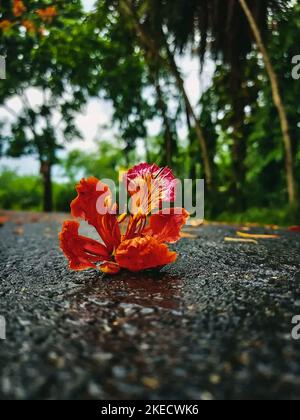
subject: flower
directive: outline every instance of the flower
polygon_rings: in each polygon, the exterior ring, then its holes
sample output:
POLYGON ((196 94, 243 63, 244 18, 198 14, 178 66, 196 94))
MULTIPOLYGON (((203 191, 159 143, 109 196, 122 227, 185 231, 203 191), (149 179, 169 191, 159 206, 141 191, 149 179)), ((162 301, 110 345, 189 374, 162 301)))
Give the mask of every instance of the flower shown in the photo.
POLYGON ((126 173, 125 178, 127 185, 128 191, 131 196, 137 196, 137 202, 140 195, 144 198, 139 204, 140 210, 146 214, 147 214, 156 209, 160 206, 162 202, 174 202, 175 200, 177 182, 170 168, 161 168, 155 164, 151 165, 147 163, 142 163, 139 165, 135 166, 126 173))
POLYGON ((9 218, 4 216, 0 216, 0 227, 1 227, 10 220, 9 219, 9 218))
POLYGON ((27 10, 22 0, 14 0, 13 3, 13 13, 15 17, 19 17, 23 15, 26 11, 27 10))
POLYGON ((150 236, 142 236, 132 239, 123 241, 116 251, 115 258, 120 267, 127 269, 133 272, 137 272, 143 270, 163 266, 175 262, 177 255, 175 252, 170 252, 167 245, 159 243, 156 239, 150 236))
MULTIPOLYGON (((167 215, 162 209, 150 216, 140 211, 134 214, 117 214, 117 206, 113 203, 112 194, 108 186, 95 178, 83 179, 77 186, 78 197, 71 203, 71 212, 73 217, 82 219, 95 228, 100 238, 99 242, 79 234, 80 224, 76 221, 66 221, 59 236, 61 248, 68 260, 70 269, 78 271, 88 269, 98 269, 107 274, 117 274, 122 268, 134 272, 138 272, 143 270, 165 266, 176 261, 178 254, 169 250, 167 243, 176 243, 180 238, 180 231, 190 215, 184 208, 172 208, 167 215)), ((159 196, 159 200, 173 200, 175 179, 170 169, 160 168, 155 165, 142 164, 132 169, 127 173, 126 178, 135 182, 140 177, 147 180, 151 178, 157 179, 161 174, 164 181, 163 194, 159 196)))
POLYGON ((0 22, 0 29, 4 32, 6 32, 10 30, 12 26, 12 23, 8 20, 4 20, 0 22))
POLYGON ((41 19, 45 22, 51 23, 54 17, 58 16, 56 15, 58 14, 55 6, 50 6, 44 9, 37 9, 36 12, 41 19))
POLYGON ((24 20, 23 22, 22 20, 22 26, 26 29, 28 33, 33 35, 34 34, 36 33, 36 27, 34 23, 32 21, 28 20, 24 20))

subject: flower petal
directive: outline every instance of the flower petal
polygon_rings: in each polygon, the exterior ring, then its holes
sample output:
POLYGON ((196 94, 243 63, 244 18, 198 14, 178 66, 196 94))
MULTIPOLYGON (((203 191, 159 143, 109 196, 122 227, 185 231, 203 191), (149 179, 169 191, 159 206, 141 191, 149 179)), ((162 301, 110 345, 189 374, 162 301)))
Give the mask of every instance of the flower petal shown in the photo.
POLYGON ((129 194, 132 196, 143 189, 148 188, 148 190, 145 195, 148 198, 147 192, 152 196, 152 201, 158 201, 152 204, 152 208, 156 205, 162 202, 174 202, 175 200, 177 181, 173 174, 171 169, 167 167, 161 168, 155 164, 142 163, 142 164, 136 166, 129 170, 126 175, 127 186, 129 189, 129 194))
POLYGON ((19 17, 23 15, 27 10, 25 5, 24 4, 22 0, 13 0, 13 13, 15 17, 19 17))
POLYGON ((155 238, 148 236, 143 237, 139 237, 122 242, 116 252, 115 258, 120 267, 135 272, 147 269, 165 266, 166 265, 175 262, 177 258, 177 254, 175 252, 171 252, 166 245, 159 243, 155 238))
POLYGON ((121 239, 121 235, 117 218, 115 214, 111 210, 113 209, 111 192, 108 186, 104 184, 96 178, 92 177, 91 178, 82 180, 77 187, 78 196, 71 204, 72 215, 86 220, 90 225, 94 226, 107 247, 110 253, 119 246, 121 239))
POLYGON ((72 201, 71 206, 71 211, 73 216, 84 219, 90 224, 96 227, 99 222, 99 215, 97 211, 97 203, 100 198, 105 195, 109 195, 109 189, 106 185, 101 183, 97 178, 91 177, 87 179, 82 179, 76 188, 78 195, 76 199, 72 201))
POLYGON ((118 264, 108 261, 106 262, 104 262, 100 267, 100 269, 103 273, 113 275, 118 274, 120 271, 120 267, 118 264))
POLYGON ((91 239, 79 235, 79 223, 74 221, 66 221, 63 225, 62 230, 59 236, 61 248, 68 259, 70 264, 69 265, 72 270, 81 271, 90 268, 97 268, 96 263, 110 259, 109 254, 105 246, 91 239))
POLYGON ((50 6, 44 9, 37 9, 36 12, 37 14, 44 22, 51 23, 54 17, 56 17, 58 14, 55 6, 50 6))
POLYGON ((160 243, 164 242, 171 243, 175 243, 181 238, 180 233, 182 228, 186 223, 189 217, 189 213, 184 209, 178 208, 174 208, 169 210, 171 214, 165 214, 161 211, 157 214, 152 215, 150 219, 150 226, 143 232, 152 236, 160 243))

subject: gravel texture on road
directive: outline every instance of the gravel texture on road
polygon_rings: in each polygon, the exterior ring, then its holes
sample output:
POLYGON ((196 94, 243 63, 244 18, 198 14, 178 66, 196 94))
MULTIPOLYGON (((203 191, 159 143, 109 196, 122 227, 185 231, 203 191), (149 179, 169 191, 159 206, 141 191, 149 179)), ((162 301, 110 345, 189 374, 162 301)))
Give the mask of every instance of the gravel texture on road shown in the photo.
MULTIPOLYGON (((135 274, 124 272, 114 278, 106 277, 95 271, 75 273, 68 270, 67 263, 58 246, 57 234, 60 226, 58 217, 23 221, 10 221, 0 228, 0 316, 5 316, 7 340, 0 340, 0 399, 222 399, 300 399, 300 341, 292 339, 292 318, 300 313, 300 234, 278 230, 280 239, 259 240, 257 244, 224 242, 224 236, 235 236, 236 228, 223 226, 208 226, 193 229, 193 237, 183 239, 174 247, 180 254, 177 263, 161 270, 135 274)), ((264 228, 255 232, 266 233, 264 228)))

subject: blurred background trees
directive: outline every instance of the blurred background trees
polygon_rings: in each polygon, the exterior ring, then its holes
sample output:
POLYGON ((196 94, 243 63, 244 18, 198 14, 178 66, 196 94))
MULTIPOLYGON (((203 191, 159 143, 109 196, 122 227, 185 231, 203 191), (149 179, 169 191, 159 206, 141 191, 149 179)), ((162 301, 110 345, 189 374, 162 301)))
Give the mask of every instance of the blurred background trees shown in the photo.
POLYGON ((299 137, 300 106, 298 102, 300 83, 292 78, 292 58, 299 53, 297 41, 300 37, 300 7, 298 1, 264 0, 97 0, 92 11, 84 12, 82 1, 24 1, 26 10, 22 10, 20 1, 7 1, 0 9, 0 55, 8 55, 7 80, 0 82, 0 112, 1 154, 15 157, 30 153, 40 161, 41 176, 23 178, 31 193, 26 190, 27 202, 11 191, 18 186, 20 175, 10 176, 8 168, 3 168, 0 180, 0 207, 67 210, 74 183, 82 176, 114 177, 117 171, 144 160, 172 167, 179 178, 205 178, 207 190, 206 217, 276 223, 295 223, 299 213, 298 197, 300 161, 299 137), (112 104, 113 113, 110 130, 116 140, 96 139, 96 152, 78 150, 64 151, 67 143, 82 136, 74 120, 93 96, 112 104), (209 88, 200 95, 197 106, 192 105, 185 83, 185 69, 179 66, 183 57, 197 57, 203 70, 208 60, 214 62, 214 72, 209 88), (41 104, 30 104, 30 91, 33 87, 42 93, 41 104), (149 124, 158 117, 160 121, 160 133, 154 137, 149 134, 149 124), (22 103, 20 111, 8 109, 8 100, 17 95, 22 103), (5 108, 13 117, 8 129, 3 112, 5 108), (59 169, 60 176, 51 177, 53 166, 59 169))

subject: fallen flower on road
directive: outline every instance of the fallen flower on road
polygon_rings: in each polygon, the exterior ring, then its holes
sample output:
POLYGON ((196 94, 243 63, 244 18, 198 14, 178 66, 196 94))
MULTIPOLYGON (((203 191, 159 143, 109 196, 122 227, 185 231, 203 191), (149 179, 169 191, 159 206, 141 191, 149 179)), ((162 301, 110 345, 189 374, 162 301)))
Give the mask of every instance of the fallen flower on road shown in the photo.
POLYGON ((145 163, 132 168, 125 176, 126 186, 131 197, 138 193, 138 197, 133 207, 135 211, 128 216, 123 214, 117 215, 117 206, 112 199, 112 194, 109 187, 94 177, 82 180, 77 187, 78 197, 71 203, 71 212, 73 217, 83 219, 96 229, 103 243, 79 235, 80 224, 75 221, 66 221, 59 236, 61 248, 68 259, 70 269, 77 271, 99 268, 103 272, 107 274, 117 274, 122 268, 134 272, 164 266, 176 261, 178 255, 168 249, 167 243, 176 243, 180 238, 181 230, 190 215, 184 208, 172 208, 168 214, 158 211, 161 202, 175 202, 175 192, 176 180, 169 168, 160 168, 156 165, 149 165, 145 163), (143 185, 151 187, 150 194, 148 188, 143 191, 143 185), (97 210, 100 201, 102 205, 101 212, 97 210), (157 213, 150 215, 156 209, 157 213))
POLYGON ((4 225, 4 224, 8 222, 9 218, 8 220, 8 217, 0 217, 0 227, 4 225))
POLYGON ((237 234, 240 237, 248 239, 277 239, 281 237, 279 235, 263 234, 250 234, 243 232, 238 231, 237 234))
POLYGON ((287 229, 291 232, 300 232, 300 226, 292 226, 287 229))

